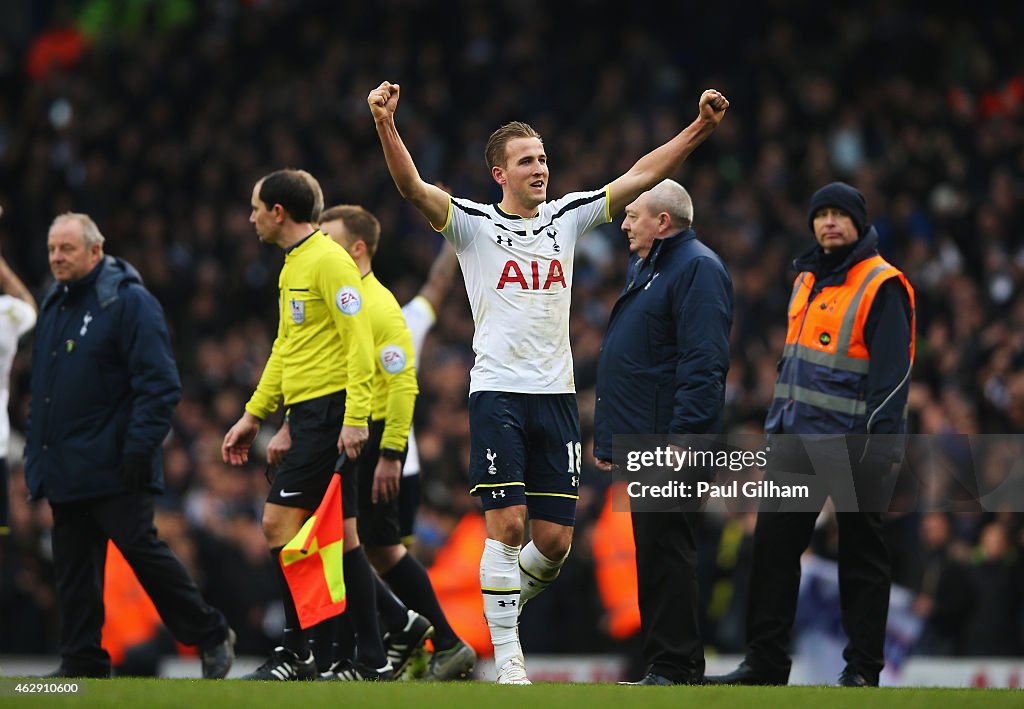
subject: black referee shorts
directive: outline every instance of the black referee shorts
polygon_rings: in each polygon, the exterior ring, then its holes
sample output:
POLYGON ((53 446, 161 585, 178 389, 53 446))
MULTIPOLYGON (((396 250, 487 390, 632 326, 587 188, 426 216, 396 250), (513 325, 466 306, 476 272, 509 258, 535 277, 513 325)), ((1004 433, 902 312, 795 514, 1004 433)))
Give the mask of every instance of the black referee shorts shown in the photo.
POLYGON ((291 405, 289 409, 289 421, 292 443, 291 448, 285 453, 279 466, 267 470, 272 482, 266 502, 284 506, 315 510, 322 500, 330 481, 338 455, 337 444, 345 412, 345 390, 291 405))
POLYGON ((408 546, 415 542, 415 524, 421 498, 420 485, 420 473, 406 475, 403 470, 403 475, 401 479, 399 499, 399 520, 402 543, 408 546))
MULTIPOLYGON (((399 495, 388 502, 372 503, 372 490, 375 471, 379 458, 381 442, 385 426, 384 420, 370 420, 369 427, 369 438, 358 460, 357 468, 358 486, 357 496, 358 508, 353 515, 346 511, 345 517, 356 516, 358 533, 362 543, 367 546, 391 546, 401 544, 399 505, 399 495)), ((343 485, 343 496, 348 492, 343 485)))

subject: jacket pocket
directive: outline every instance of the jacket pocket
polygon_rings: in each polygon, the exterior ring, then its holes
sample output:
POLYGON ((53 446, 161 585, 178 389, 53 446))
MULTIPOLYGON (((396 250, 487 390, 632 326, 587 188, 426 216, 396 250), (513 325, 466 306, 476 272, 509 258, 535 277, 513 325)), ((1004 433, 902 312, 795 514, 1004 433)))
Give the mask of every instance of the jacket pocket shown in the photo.
POLYGON ((656 433, 660 434, 668 432, 672 421, 674 404, 674 393, 670 387, 660 387, 655 385, 654 389, 653 406, 653 412, 651 424, 651 433, 656 433))
POLYGON ((653 371, 658 369, 674 360, 676 348, 675 335, 675 323, 671 321, 663 321, 651 313, 646 313, 645 318, 645 348, 644 365, 653 371))

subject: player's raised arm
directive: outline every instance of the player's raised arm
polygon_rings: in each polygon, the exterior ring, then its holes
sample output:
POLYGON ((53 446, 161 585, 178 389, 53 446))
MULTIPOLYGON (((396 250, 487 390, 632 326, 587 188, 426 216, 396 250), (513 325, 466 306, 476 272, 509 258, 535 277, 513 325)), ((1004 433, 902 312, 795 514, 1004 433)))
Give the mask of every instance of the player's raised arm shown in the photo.
POLYGON ((441 304, 451 285, 458 266, 458 260, 454 249, 448 242, 444 242, 430 269, 427 280, 421 288, 418 294, 426 299, 435 312, 435 314, 439 311, 441 304))
MULTIPOLYGON (((38 306, 31 292, 8 264, 2 255, 0 255, 0 292, 22 301, 30 306, 33 312, 29 317, 18 318, 19 322, 14 326, 19 336, 23 334, 33 327, 36 321, 35 315, 38 311, 38 306)), ((4 212, 3 206, 0 204, 0 218, 4 212)))
POLYGON ((401 195, 419 209, 427 218, 435 229, 441 230, 447 221, 450 198, 448 194, 439 188, 424 181, 420 176, 411 155, 398 133, 394 120, 400 89, 399 85, 385 81, 368 94, 367 100, 374 119, 389 171, 401 195))
POLYGON ((627 172, 609 184, 609 214, 613 216, 620 212, 639 195, 673 174, 696 148, 717 128, 729 106, 729 101, 718 90, 708 89, 703 92, 699 102, 699 115, 691 124, 669 141, 640 158, 627 172))

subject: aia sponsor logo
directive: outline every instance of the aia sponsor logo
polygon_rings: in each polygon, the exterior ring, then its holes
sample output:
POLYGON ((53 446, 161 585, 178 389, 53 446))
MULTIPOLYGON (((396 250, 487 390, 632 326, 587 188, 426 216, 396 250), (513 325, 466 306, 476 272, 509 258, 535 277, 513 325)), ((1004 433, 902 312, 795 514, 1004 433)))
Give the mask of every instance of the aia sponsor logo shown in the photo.
POLYGON ((521 266, 516 260, 508 260, 505 265, 501 276, 496 287, 499 290, 509 287, 518 287, 523 290, 547 290, 559 285, 563 288, 567 288, 563 269, 559 260, 555 259, 545 265, 541 262, 531 261, 528 266, 521 266))

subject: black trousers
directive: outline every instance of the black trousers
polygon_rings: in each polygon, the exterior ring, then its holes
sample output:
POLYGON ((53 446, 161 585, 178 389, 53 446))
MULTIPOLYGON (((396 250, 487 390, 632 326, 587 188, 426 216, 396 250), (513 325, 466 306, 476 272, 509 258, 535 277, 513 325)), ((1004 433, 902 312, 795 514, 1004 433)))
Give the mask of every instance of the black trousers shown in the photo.
POLYGON ((227 635, 227 622, 221 613, 207 604, 185 568, 163 540, 158 539, 153 521, 154 511, 153 496, 146 491, 70 503, 51 503, 54 515, 53 550, 61 624, 61 668, 88 676, 110 674, 110 657, 101 645, 101 631, 104 620, 103 589, 107 542, 112 539, 135 573, 172 635, 182 644, 204 646, 222 641, 227 635))
POLYGON ((642 653, 649 671, 679 682, 697 681, 703 678, 705 663, 699 627, 697 577, 697 555, 694 531, 694 513, 675 510, 654 512, 632 512, 631 517, 635 541, 638 578, 638 599, 641 618, 642 653))
MULTIPOLYGON (((758 516, 755 530, 750 594, 747 615, 747 663, 760 672, 778 677, 788 677, 791 668, 790 647, 792 627, 795 619, 801 571, 800 558, 811 540, 817 512, 761 512, 758 516)), ((882 533, 883 519, 881 514, 865 512, 839 512, 837 516, 838 524, 839 582, 842 625, 848 639, 843 655, 849 669, 875 681, 884 665, 884 641, 889 602, 891 572, 888 551, 882 533)))
POLYGON ((0 457, 0 535, 6 535, 10 533, 9 523, 9 482, 8 467, 6 457, 0 457))

